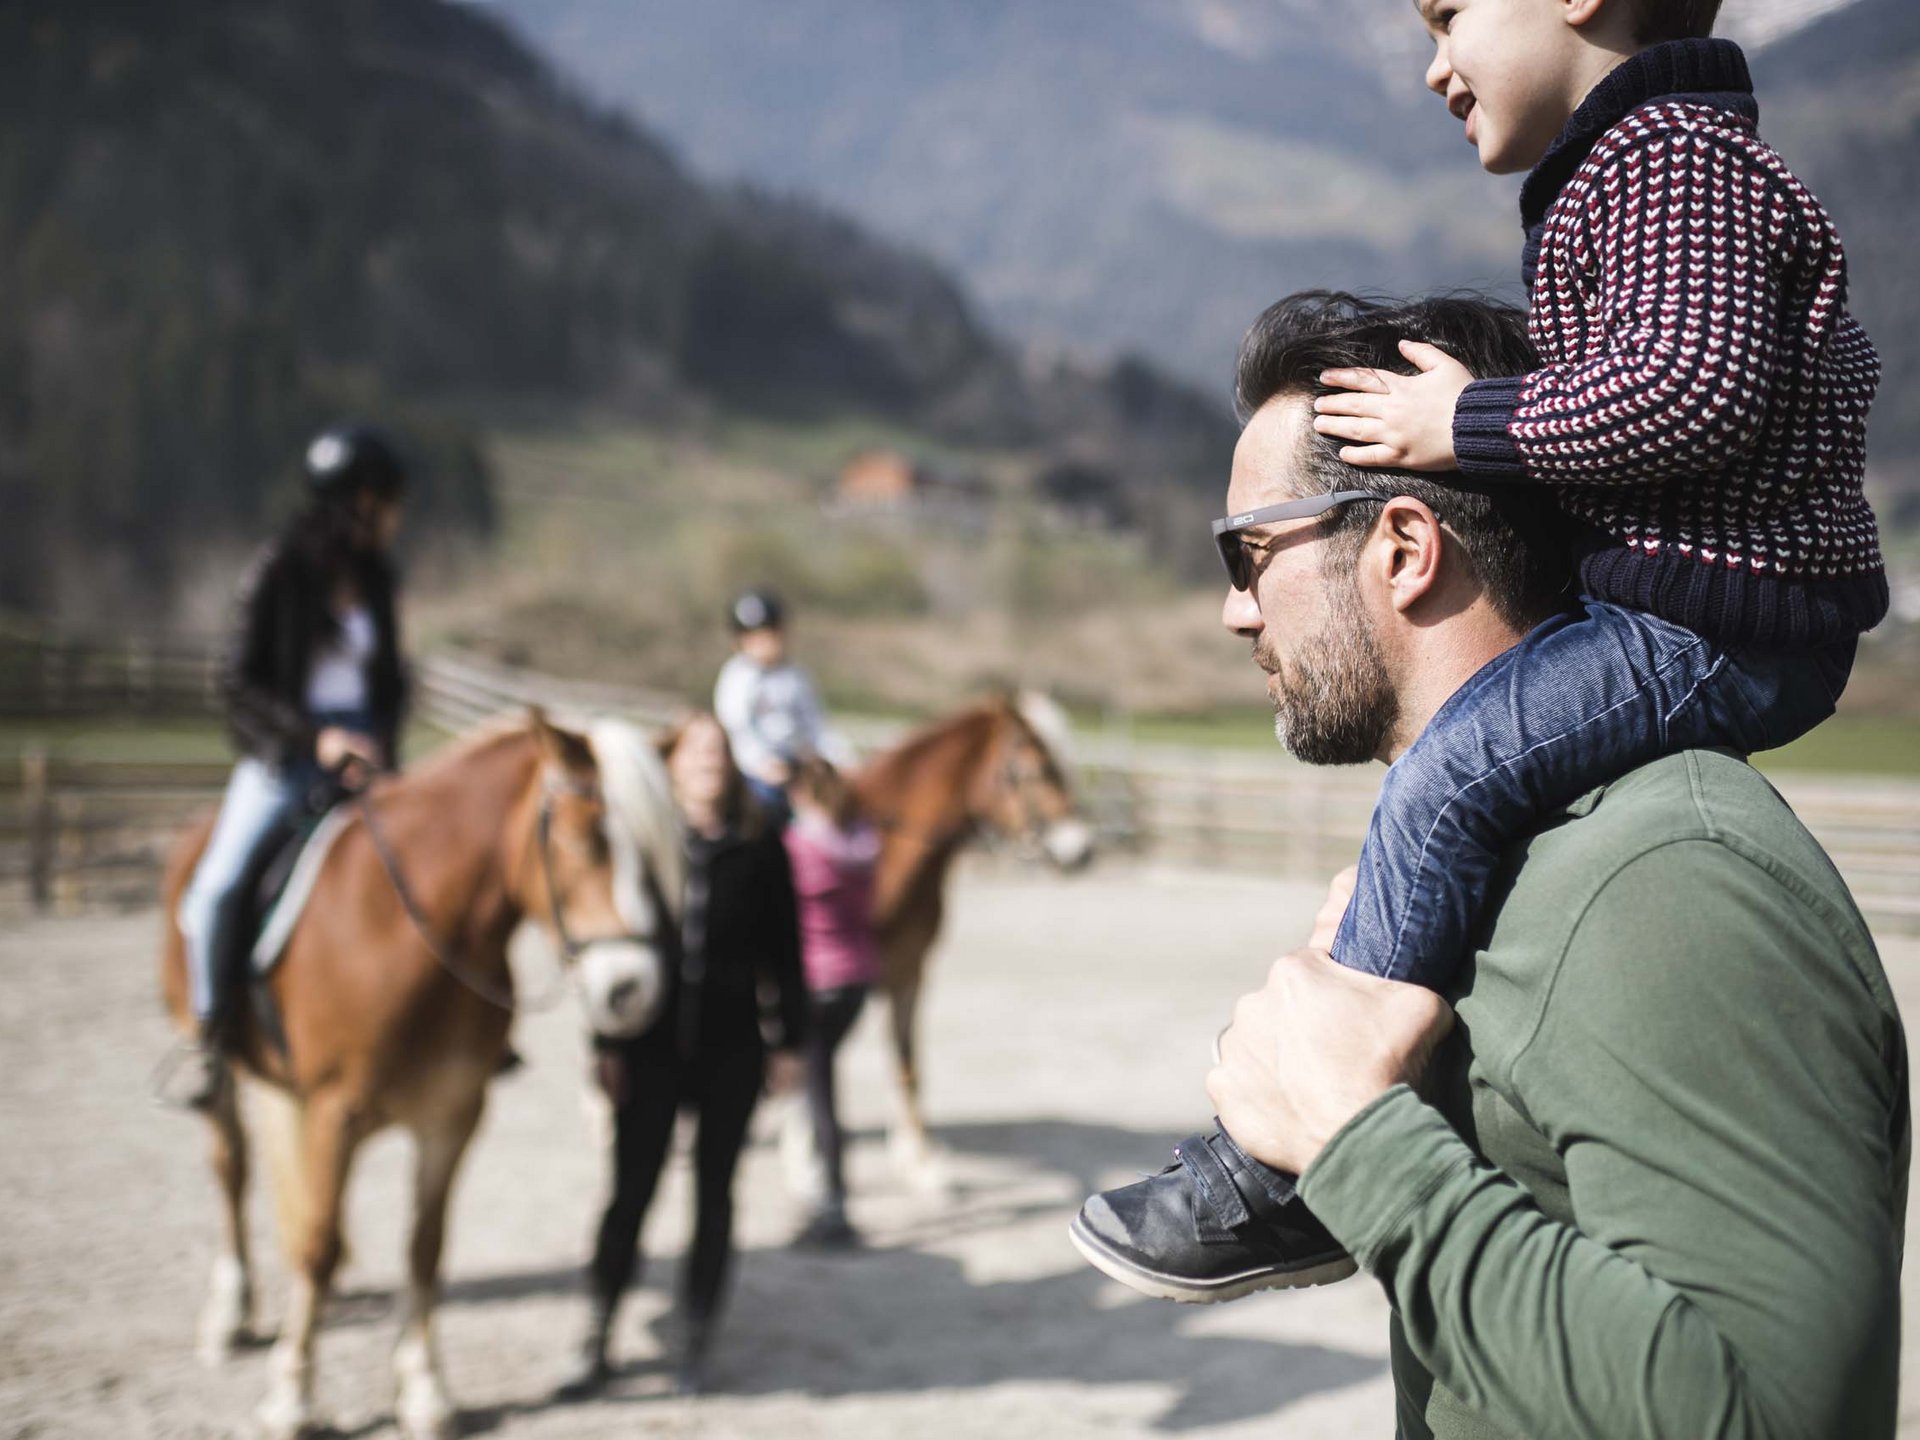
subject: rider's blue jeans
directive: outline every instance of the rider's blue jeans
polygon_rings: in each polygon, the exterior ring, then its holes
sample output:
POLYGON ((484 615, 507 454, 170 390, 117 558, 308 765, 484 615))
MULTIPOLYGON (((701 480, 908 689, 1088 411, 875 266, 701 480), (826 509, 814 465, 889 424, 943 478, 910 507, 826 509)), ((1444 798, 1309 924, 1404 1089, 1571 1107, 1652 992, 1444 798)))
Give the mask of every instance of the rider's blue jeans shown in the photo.
POLYGON ((1548 621, 1476 673, 1442 706, 1416 742, 1389 768, 1361 854, 1358 885, 1335 939, 1334 958, 1351 968, 1439 989, 1453 976, 1474 941, 1500 852, 1542 817, 1646 762, 1689 747, 1725 747, 1748 753, 1784 745, 1831 715, 1852 667, 1855 642, 1795 653, 1728 650, 1650 614, 1584 598, 1582 612, 1548 621))
MULTIPOLYGON (((242 757, 231 774, 210 839, 178 906, 177 917, 185 941, 190 1002, 195 1018, 204 1024, 214 1015, 221 997, 216 970, 223 945, 226 916, 239 888, 251 872, 262 844, 303 808, 323 772, 311 759, 279 768, 252 757, 242 757)), ((315 716, 317 726, 336 725, 364 733, 370 726, 367 715, 355 713, 315 716)))

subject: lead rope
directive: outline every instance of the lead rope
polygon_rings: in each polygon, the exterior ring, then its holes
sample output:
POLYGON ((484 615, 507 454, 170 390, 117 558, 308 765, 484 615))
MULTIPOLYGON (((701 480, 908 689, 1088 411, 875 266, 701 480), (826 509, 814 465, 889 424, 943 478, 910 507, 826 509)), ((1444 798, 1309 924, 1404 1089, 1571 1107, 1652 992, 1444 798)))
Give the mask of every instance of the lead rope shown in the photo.
MULTIPOLYGON (((409 920, 436 962, 457 982, 484 1001, 511 1013, 521 1009, 534 1014, 552 1007, 563 996, 568 978, 564 969, 556 970, 553 981, 534 998, 522 1001, 509 989, 501 988, 488 979, 471 974, 454 960, 417 902, 375 812, 369 792, 363 792, 354 799, 370 841, 409 920)), ((541 838, 545 839, 548 814, 543 804, 541 838)), ((565 927, 562 919, 556 928, 564 943, 565 927)))

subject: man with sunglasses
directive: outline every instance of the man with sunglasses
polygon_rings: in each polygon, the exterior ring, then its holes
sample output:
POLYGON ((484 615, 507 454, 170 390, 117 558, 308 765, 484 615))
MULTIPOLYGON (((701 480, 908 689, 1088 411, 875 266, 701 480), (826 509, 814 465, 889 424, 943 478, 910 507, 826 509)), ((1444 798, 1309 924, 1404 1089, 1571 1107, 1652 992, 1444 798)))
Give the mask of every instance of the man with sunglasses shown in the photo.
MULTIPOLYGON (((1093 1264, 1144 1293, 1202 1301, 1372 1272, 1392 1299, 1399 1428, 1404 1435, 1890 1434, 1896 1413, 1900 1250, 1910 1145, 1904 1036, 1870 937, 1829 861, 1768 786, 1735 754, 1676 751, 1623 764, 1580 794, 1550 797, 1492 858, 1491 894, 1458 969, 1437 986, 1401 983, 1334 941, 1344 896, 1334 896, 1310 947, 1275 962, 1265 988, 1241 1001, 1207 1086, 1222 1124, 1185 1142, 1162 1175, 1088 1200, 1071 1233, 1093 1264)), ((1592 616, 1573 602, 1567 528, 1545 487, 1473 488, 1458 479, 1355 469, 1312 430, 1313 405, 1329 370, 1405 367, 1404 342, 1438 345, 1481 376, 1524 372, 1529 358, 1520 314, 1467 299, 1388 305, 1310 293, 1275 305, 1248 334, 1237 383, 1245 425, 1217 538, 1232 583, 1222 620, 1253 647, 1287 748, 1308 763, 1398 762, 1424 737, 1471 724, 1447 743, 1484 755, 1487 788, 1517 784, 1515 758, 1551 741, 1555 713, 1591 714, 1601 677, 1556 659, 1554 636, 1592 616)), ((1378 815, 1365 864, 1429 855, 1445 870, 1462 849, 1436 830, 1380 836, 1378 815)), ((1685 669, 1682 637, 1645 660, 1663 681, 1685 669)))

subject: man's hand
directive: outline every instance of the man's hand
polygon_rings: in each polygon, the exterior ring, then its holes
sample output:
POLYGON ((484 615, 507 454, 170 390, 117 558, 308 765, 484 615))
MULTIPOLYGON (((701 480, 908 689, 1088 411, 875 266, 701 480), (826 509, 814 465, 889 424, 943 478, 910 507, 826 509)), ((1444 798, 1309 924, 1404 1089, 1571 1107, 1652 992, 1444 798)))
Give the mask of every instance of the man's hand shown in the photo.
POLYGON ((1219 1042, 1221 1061, 1208 1075, 1207 1092, 1222 1123, 1244 1150, 1273 1167, 1298 1174, 1306 1169, 1329 1141, 1362 1108, 1398 1083, 1416 1083, 1432 1051, 1451 1026, 1453 1015, 1445 1000, 1423 987, 1381 979, 1340 966, 1324 953, 1301 949, 1274 962, 1265 988, 1238 1001, 1232 1025, 1219 1042))
POLYGON ((1319 433, 1355 443, 1341 447, 1340 458, 1356 466, 1382 466, 1418 471, 1450 471, 1459 468, 1452 443, 1455 402, 1474 377, 1459 361, 1433 345, 1402 340, 1398 349, 1420 372, 1411 376, 1375 369, 1335 369, 1322 372, 1320 382, 1339 391, 1316 399, 1314 427, 1319 433))

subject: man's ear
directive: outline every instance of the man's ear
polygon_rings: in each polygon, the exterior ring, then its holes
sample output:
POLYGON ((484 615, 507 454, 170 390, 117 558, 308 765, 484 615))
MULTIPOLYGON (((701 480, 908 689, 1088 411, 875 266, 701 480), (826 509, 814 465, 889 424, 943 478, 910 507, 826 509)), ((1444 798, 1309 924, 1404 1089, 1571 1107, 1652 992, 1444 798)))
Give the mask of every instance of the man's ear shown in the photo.
POLYGON ((1438 584, 1445 545, 1444 534, 1438 519, 1429 507, 1413 497, 1399 496, 1385 503, 1374 533, 1387 571, 1383 576, 1386 597, 1396 611, 1404 613, 1426 597, 1438 584))

